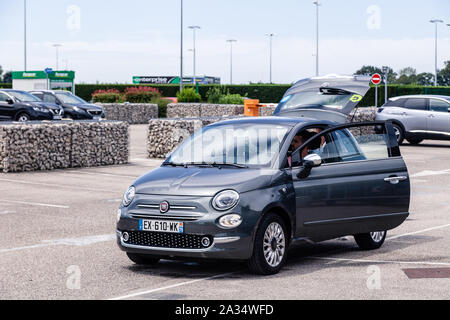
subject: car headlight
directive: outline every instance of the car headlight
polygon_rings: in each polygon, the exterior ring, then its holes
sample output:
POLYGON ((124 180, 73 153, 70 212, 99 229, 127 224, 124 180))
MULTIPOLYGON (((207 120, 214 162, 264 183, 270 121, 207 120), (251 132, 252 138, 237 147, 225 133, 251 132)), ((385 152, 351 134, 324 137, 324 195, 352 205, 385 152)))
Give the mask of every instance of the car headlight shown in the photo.
POLYGON ((73 107, 73 111, 78 112, 84 111, 80 108, 75 106, 73 107))
POLYGON ((212 205, 216 210, 221 211, 227 210, 230 209, 236 205, 239 200, 239 195, 236 191, 232 190, 225 190, 220 192, 214 197, 212 201, 212 205))
POLYGON ((42 112, 48 113, 49 111, 47 108, 43 107, 33 107, 33 110, 37 111, 42 112))
POLYGON ((135 194, 135 187, 131 186, 130 186, 125 193, 123 197, 123 201, 122 202, 123 206, 127 206, 133 201, 135 194))
POLYGON ((240 225, 242 221, 242 217, 240 215, 236 214, 230 214, 222 216, 219 220, 219 223, 222 227, 227 228, 232 228, 236 227, 240 225))

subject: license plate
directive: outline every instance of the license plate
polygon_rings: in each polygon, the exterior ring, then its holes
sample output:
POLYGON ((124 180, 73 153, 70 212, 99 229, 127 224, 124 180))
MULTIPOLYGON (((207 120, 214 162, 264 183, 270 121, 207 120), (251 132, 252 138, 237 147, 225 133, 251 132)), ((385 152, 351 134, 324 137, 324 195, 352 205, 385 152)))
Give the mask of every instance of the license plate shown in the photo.
POLYGON ((94 115, 93 120, 100 120, 100 116, 95 116, 94 115))
POLYGON ((54 115, 53 118, 53 120, 61 120, 62 118, 62 116, 60 115, 54 115))
POLYGON ((139 230, 142 231, 169 232, 167 233, 184 233, 184 223, 182 222, 171 221, 161 220, 146 220, 140 219, 139 222, 139 230))

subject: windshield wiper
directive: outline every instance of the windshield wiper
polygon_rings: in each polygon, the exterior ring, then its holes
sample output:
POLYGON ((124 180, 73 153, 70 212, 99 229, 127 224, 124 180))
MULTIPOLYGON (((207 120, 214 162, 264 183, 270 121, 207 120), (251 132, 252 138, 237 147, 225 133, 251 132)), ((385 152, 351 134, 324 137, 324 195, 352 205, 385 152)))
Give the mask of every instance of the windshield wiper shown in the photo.
POLYGON ((232 166, 238 168, 248 168, 248 166, 240 164, 232 163, 217 163, 215 162, 210 165, 214 166, 218 166, 216 167, 225 166, 232 166))
POLYGON ((175 167, 180 166, 185 167, 185 164, 179 163, 169 162, 165 162, 161 165, 167 166, 168 165, 175 167))

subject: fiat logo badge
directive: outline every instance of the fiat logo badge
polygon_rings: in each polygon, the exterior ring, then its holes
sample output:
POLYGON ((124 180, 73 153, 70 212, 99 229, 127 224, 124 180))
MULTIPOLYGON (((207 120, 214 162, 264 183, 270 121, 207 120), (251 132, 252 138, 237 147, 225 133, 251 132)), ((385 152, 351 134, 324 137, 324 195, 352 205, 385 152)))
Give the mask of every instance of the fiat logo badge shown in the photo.
POLYGON ((165 212, 169 211, 169 209, 170 207, 168 202, 167 201, 163 201, 162 203, 161 201, 159 208, 161 213, 167 213, 165 212))

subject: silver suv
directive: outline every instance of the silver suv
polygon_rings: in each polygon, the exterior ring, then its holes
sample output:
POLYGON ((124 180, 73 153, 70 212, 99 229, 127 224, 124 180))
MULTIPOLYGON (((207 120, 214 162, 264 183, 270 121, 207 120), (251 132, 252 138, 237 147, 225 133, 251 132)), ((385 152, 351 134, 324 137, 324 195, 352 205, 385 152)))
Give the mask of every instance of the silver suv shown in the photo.
POLYGON ((442 140, 450 140, 450 96, 436 95, 409 95, 390 98, 384 105, 379 108, 376 117, 377 120, 392 120, 399 145, 405 139, 412 144, 417 144, 421 142, 425 139, 442 140))

